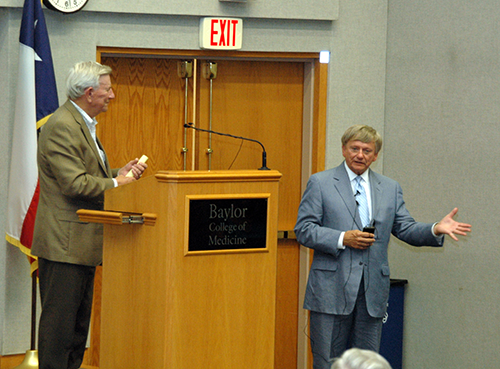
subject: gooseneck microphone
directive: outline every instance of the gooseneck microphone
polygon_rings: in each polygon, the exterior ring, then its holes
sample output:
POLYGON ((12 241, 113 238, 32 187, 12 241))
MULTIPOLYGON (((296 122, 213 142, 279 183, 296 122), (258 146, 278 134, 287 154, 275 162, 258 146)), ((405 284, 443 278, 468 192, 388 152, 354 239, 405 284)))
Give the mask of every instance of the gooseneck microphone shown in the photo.
POLYGON ((258 169, 260 170, 269 170, 271 169, 267 167, 267 154, 263 144, 259 141, 254 139, 223 133, 211 130, 202 129, 202 128, 195 127, 193 123, 188 123, 184 124, 184 128, 189 128, 200 131, 210 133, 216 134, 221 136, 225 136, 233 138, 238 139, 254 142, 259 144, 262 148, 262 167, 258 169))

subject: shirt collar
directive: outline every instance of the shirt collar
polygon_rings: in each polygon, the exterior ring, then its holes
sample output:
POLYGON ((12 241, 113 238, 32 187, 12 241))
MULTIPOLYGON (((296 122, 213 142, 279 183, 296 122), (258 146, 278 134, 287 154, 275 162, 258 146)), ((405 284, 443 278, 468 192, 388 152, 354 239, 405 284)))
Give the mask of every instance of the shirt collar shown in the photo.
POLYGON ((97 123, 96 119, 95 118, 91 118, 84 110, 77 105, 74 101, 70 100, 70 101, 79 112, 82 116, 90 131, 95 133, 95 127, 97 123))
MULTIPOLYGON (((350 182, 352 182, 358 175, 355 173, 348 167, 346 162, 344 160, 344 165, 346 170, 349 177, 350 182)), ((360 175, 367 184, 369 183, 369 173, 370 169, 368 168, 367 170, 360 175)))

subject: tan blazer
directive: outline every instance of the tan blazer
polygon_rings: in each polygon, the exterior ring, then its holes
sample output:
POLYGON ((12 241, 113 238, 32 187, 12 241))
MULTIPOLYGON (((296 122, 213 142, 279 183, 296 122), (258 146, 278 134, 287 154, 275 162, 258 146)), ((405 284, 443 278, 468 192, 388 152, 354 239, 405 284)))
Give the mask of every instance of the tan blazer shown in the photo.
POLYGON ((98 266, 102 261, 102 239, 103 227, 99 224, 80 222, 76 212, 80 209, 103 210, 104 191, 114 187, 112 178, 119 170, 111 170, 108 163, 103 163, 89 130, 82 116, 69 100, 58 109, 43 127, 39 136, 37 157, 39 174, 40 192, 32 248, 33 255, 53 261, 92 266, 98 266))

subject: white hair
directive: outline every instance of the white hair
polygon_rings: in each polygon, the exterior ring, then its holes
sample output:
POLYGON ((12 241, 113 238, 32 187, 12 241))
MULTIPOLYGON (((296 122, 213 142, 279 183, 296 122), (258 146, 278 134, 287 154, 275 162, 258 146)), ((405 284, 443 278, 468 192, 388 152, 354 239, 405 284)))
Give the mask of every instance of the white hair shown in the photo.
POLYGON ((101 76, 111 74, 112 70, 109 66, 102 65, 94 61, 90 61, 86 62, 81 62, 76 64, 71 68, 66 81, 66 91, 67 97, 73 100, 82 96, 87 88, 92 87, 95 89, 99 88, 99 80, 101 76))
POLYGON ((331 369, 392 369, 390 365, 385 358, 384 358, 379 354, 373 351, 368 350, 364 350, 356 348, 352 348, 344 352, 341 357, 335 360, 333 364, 331 369))

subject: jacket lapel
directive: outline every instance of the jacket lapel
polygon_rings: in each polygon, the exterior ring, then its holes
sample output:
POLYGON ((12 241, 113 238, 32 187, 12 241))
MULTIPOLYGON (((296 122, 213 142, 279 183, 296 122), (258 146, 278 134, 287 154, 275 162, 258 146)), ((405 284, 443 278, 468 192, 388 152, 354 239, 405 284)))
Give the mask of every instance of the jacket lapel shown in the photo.
MULTIPOLYGON (((83 118, 80 112, 76 109, 69 99, 65 104, 65 105, 74 117, 76 122, 80 125, 82 131, 89 146, 96 157, 99 163, 101 170, 109 177, 111 177, 111 171, 108 163, 104 163, 102 160, 97 147, 88 128, 88 127, 83 118)), ((100 146, 101 144, 97 138, 96 140, 100 146)), ((101 145, 101 150, 103 150, 101 145)))
POLYGON ((333 178, 335 187, 344 202, 347 209, 350 214, 350 216, 355 222, 359 229, 362 229, 362 224, 359 213, 357 210, 357 206, 356 201, 354 195, 352 191, 352 187, 346 169, 343 162, 341 165, 336 168, 333 178))
POLYGON ((381 182, 375 172, 371 170, 370 173, 371 194, 372 208, 372 219, 374 220, 377 216, 380 209, 380 200, 382 196, 383 189, 381 185, 381 182))
MULTIPOLYGON (((112 172, 110 167, 109 162, 107 159, 107 155, 98 137, 96 137, 96 140, 99 147, 104 153, 105 159, 106 159, 104 163, 102 163, 102 160, 100 160, 101 165, 105 170, 109 177, 112 177, 112 172)), ((101 159, 101 157, 98 153, 99 159, 101 159)))

